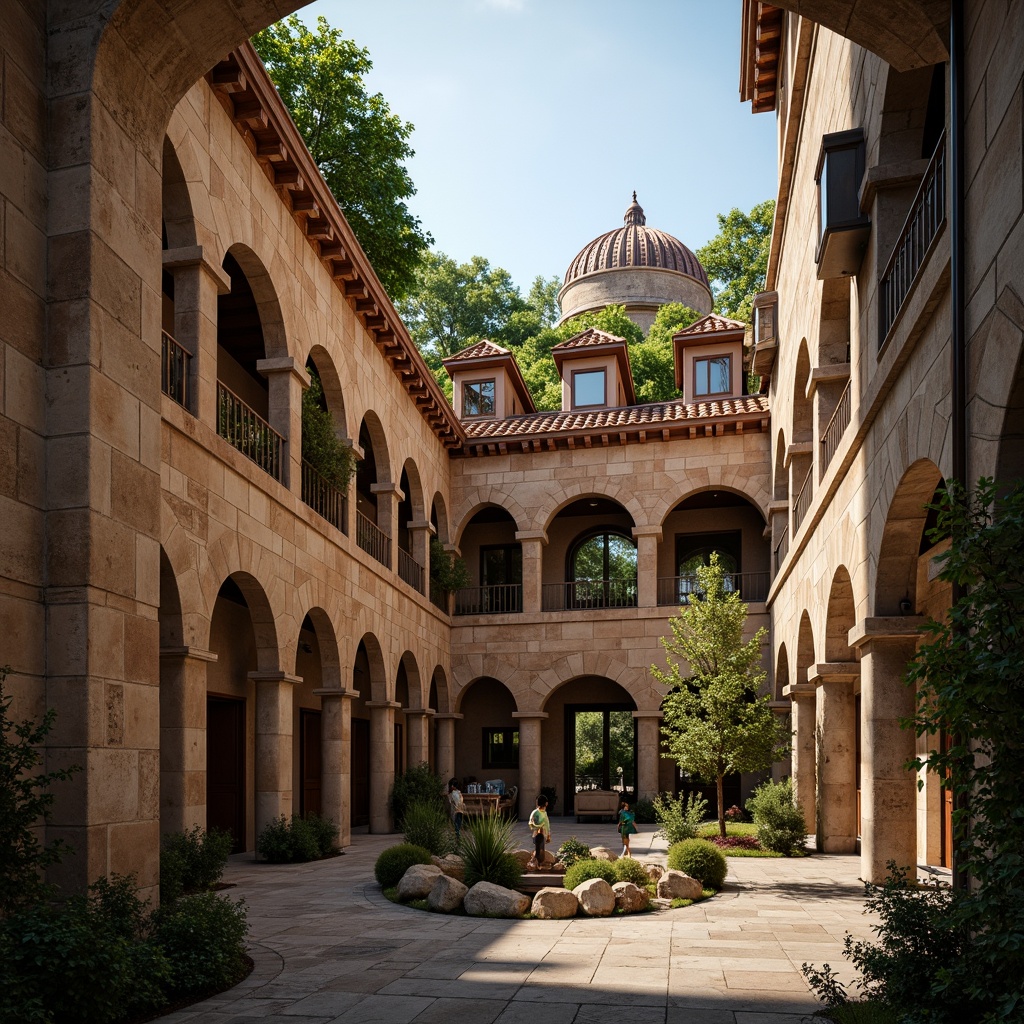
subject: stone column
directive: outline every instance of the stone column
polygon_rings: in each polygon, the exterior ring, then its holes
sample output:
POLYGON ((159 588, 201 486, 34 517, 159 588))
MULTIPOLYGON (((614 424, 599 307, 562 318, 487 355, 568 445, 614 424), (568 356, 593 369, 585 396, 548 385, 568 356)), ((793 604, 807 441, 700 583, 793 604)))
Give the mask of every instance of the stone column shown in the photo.
POLYGON ((522 551, 523 600, 522 604, 524 613, 538 613, 542 610, 543 550, 547 543, 546 532, 542 531, 517 531, 514 538, 521 543, 522 551))
POLYGON ((456 769, 455 758, 455 722, 463 719, 464 715, 451 713, 435 714, 436 730, 436 772, 443 777, 446 781, 455 776, 456 769))
POLYGON ((848 644, 861 650, 861 716, 862 744, 861 789, 861 878, 876 883, 884 881, 887 873, 886 862, 892 859, 899 866, 913 870, 916 860, 916 775, 904 766, 915 754, 914 732, 900 728, 900 720, 914 714, 914 692, 903 683, 903 675, 920 639, 921 616, 905 617, 875 617, 864 620, 850 631, 848 644))
POLYGON ((310 386, 309 374, 292 356, 285 356, 257 360, 257 370, 268 379, 268 422, 284 439, 281 482, 294 493, 301 494, 301 408, 303 391, 310 386))
POLYGON ((792 725, 793 731, 791 761, 794 799, 803 810, 806 830, 812 833, 816 827, 815 705, 816 687, 805 682, 786 685, 782 694, 792 700, 792 725))
POLYGON ((857 835, 856 758, 856 709, 854 683, 859 677, 859 665, 855 662, 818 664, 808 670, 808 683, 815 686, 815 723, 817 791, 816 846, 821 853, 852 853, 856 851, 857 835))
POLYGON ((519 722, 520 787, 519 798, 519 818, 525 821, 533 809, 542 784, 542 765, 541 726, 543 721, 549 717, 547 713, 537 711, 513 712, 512 717, 519 722))
POLYGON ((393 482, 380 482, 371 484, 370 491, 376 496, 377 504, 377 520, 376 525, 389 537, 387 566, 395 569, 397 565, 397 555, 394 550, 397 544, 398 528, 398 517, 399 505, 405 495, 398 485, 393 482))
POLYGON ((660 711, 633 711, 633 717, 638 721, 637 755, 638 761, 636 768, 637 786, 637 799, 651 799, 659 793, 659 764, 661 753, 660 723, 663 716, 660 711))
POLYGON ((394 731, 395 711, 401 709, 401 703, 393 701, 369 701, 364 704, 370 711, 370 832, 374 834, 387 834, 393 831, 389 803, 394 781, 394 731))
POLYGON ((777 570, 774 560, 776 551, 784 533, 789 524, 789 500, 774 500, 768 504, 768 527, 766 531, 766 537, 770 545, 770 555, 772 562, 770 569, 771 577, 773 580, 777 570))
POLYGON ((216 653, 192 647, 161 648, 160 656, 160 834, 187 830, 195 826, 206 827, 206 715, 207 665, 218 660, 216 653))
POLYGON ((436 533, 436 529, 429 520, 410 520, 407 525, 411 540, 411 549, 410 553, 418 564, 423 567, 423 593, 429 596, 429 552, 430 540, 436 533))
POLYGON ((407 733, 406 744, 408 756, 408 767, 413 767, 424 762, 429 763, 429 730, 434 713, 431 709, 419 708, 405 710, 405 721, 407 733))
POLYGON ((255 785, 255 824, 257 837, 267 824, 282 815, 290 817, 293 812, 292 774, 293 770, 293 684, 300 683, 302 678, 276 670, 249 672, 248 677, 256 686, 255 785))
POLYGON ((637 598, 639 607, 652 608, 658 606, 658 546, 662 538, 662 530, 660 526, 633 527, 632 534, 637 543, 637 598))
POLYGON ((321 813, 339 826, 339 845, 344 848, 351 845, 351 720, 352 700, 359 697, 358 691, 334 688, 323 688, 312 691, 321 699, 321 813))

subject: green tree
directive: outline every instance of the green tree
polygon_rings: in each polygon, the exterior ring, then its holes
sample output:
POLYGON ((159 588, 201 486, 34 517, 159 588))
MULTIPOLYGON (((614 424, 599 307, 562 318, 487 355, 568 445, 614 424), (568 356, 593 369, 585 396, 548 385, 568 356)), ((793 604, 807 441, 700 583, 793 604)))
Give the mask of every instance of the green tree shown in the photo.
POLYGON ((258 33, 252 40, 306 144, 374 268, 392 298, 401 298, 412 288, 417 270, 433 240, 404 202, 417 192, 404 164, 415 154, 409 143, 414 126, 393 114, 382 95, 368 93, 363 79, 372 66, 368 51, 344 36, 320 15, 314 32, 294 14, 258 33))
POLYGON ((767 677, 761 666, 762 646, 768 631, 762 627, 747 643, 742 640, 747 608, 737 593, 725 590, 725 574, 716 553, 711 555, 710 564, 697 569, 698 589, 677 616, 669 619, 672 635, 660 640, 667 653, 668 673, 651 666, 654 676, 670 689, 664 701, 663 744, 682 771, 708 782, 717 782, 719 833, 725 838, 723 779, 729 773, 758 771, 769 767, 783 752, 784 732, 770 706, 770 697, 758 694, 767 677), (688 676, 683 674, 682 664, 688 667, 688 676))
POLYGON ((711 279, 714 300, 714 312, 745 322, 751 321, 753 296, 764 288, 775 204, 774 200, 767 200, 755 206, 747 215, 737 208, 731 209, 727 215, 718 214, 719 233, 695 253, 711 279))
POLYGON ((331 485, 339 490, 345 491, 354 468, 355 462, 351 447, 337 436, 333 419, 327 408, 321 380, 313 362, 308 362, 306 367, 310 377, 310 387, 305 390, 302 399, 302 423, 301 444, 302 458, 331 485))
POLYGON ((629 353, 638 403, 648 403, 669 401, 679 396, 675 383, 675 371, 672 338, 679 331, 700 319, 701 313, 680 303, 669 303, 660 307, 646 337, 640 342, 629 345, 629 353))

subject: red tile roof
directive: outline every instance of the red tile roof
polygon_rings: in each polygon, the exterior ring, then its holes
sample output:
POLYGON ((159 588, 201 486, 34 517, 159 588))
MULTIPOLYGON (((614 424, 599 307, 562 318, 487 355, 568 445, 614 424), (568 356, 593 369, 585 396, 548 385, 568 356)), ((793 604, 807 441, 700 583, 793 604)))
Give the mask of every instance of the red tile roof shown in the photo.
POLYGON ((446 365, 452 362, 488 357, 510 355, 509 350, 495 344, 486 338, 463 349, 441 362, 446 365))
POLYGON ((746 329, 747 325, 742 322, 712 314, 708 314, 688 327, 679 331, 675 336, 728 332, 746 329))
POLYGON ((590 327, 582 332, 554 346, 552 352, 592 346, 600 346, 612 344, 626 345, 625 339, 594 327, 590 327))

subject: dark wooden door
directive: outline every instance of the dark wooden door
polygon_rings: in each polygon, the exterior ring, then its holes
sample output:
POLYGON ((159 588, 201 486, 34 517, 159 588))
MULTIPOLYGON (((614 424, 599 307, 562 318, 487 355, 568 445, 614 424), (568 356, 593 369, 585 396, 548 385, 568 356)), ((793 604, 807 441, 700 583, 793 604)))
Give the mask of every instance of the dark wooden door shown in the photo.
POLYGON ((368 825, 370 805, 369 794, 370 772, 370 722, 365 719, 353 718, 351 724, 352 747, 351 752, 351 825, 356 826, 368 825))
POLYGON ((321 776, 322 772, 321 751, 321 711, 300 708, 300 762, 301 782, 299 815, 321 814, 321 776))
POLYGON ((207 696, 207 829, 217 828, 229 831, 234 838, 233 853, 245 850, 245 699, 207 696))

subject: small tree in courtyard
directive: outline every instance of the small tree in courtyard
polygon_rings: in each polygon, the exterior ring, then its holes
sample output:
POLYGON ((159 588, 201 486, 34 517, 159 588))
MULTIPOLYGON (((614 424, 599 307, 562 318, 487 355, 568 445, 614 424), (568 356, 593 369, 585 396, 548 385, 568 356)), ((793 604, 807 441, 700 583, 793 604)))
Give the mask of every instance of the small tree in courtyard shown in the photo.
POLYGON ((769 767, 784 752, 784 731, 770 706, 770 697, 758 693, 767 676, 761 667, 762 647, 767 632, 763 627, 747 642, 742 641, 747 609, 736 592, 726 591, 725 574, 716 554, 712 554, 710 564, 697 569, 698 586, 678 615, 670 618, 671 636, 660 639, 668 654, 668 673, 652 667, 655 677, 670 688, 664 702, 663 745, 683 772, 717 784, 719 830, 725 835, 723 779, 729 773, 758 771, 769 767))

